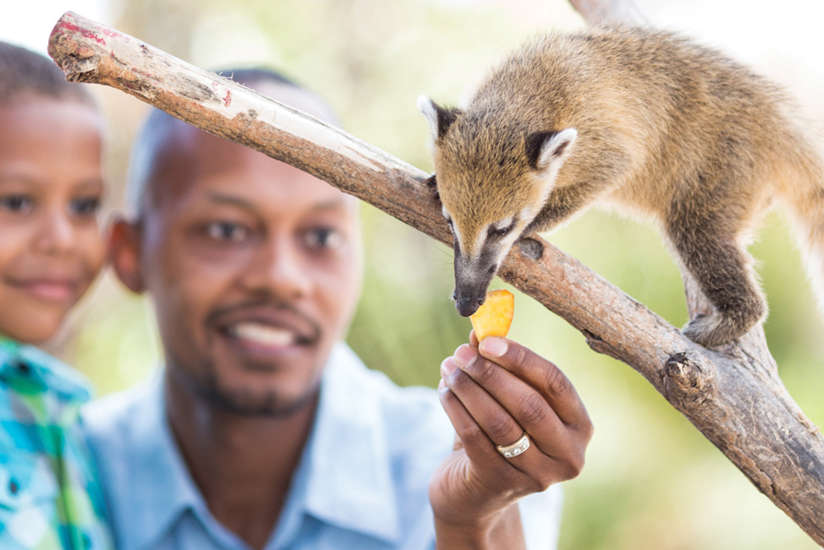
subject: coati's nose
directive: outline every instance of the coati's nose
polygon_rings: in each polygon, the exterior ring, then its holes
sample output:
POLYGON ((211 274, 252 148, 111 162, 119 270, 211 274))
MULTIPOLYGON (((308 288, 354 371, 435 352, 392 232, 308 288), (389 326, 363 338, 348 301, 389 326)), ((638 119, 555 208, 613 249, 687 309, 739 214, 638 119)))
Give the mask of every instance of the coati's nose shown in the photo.
POLYGON ((456 307, 460 315, 467 317, 473 314, 480 306, 484 302, 484 297, 465 296, 457 297, 453 293, 453 300, 455 300, 456 307))

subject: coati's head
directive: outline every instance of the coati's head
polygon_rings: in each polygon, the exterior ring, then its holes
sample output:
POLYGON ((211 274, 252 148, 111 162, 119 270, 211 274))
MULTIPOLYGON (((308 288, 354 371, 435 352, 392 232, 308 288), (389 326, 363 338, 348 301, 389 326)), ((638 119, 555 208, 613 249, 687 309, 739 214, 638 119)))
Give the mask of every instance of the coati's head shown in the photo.
POLYGON ((460 315, 469 316, 483 303, 488 285, 506 254, 540 212, 553 188, 559 169, 571 151, 578 132, 573 128, 552 131, 528 132, 494 110, 471 109, 467 111, 440 107, 429 98, 420 97, 417 105, 430 123, 434 145, 434 160, 437 188, 445 217, 454 237, 455 302, 460 315))

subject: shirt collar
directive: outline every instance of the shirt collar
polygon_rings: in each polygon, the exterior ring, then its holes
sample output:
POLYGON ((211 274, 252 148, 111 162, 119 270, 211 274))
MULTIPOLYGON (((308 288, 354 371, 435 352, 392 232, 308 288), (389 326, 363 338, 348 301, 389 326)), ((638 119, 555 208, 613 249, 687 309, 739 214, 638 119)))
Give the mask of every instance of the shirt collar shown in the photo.
POLYGON ((399 536, 399 522, 384 415, 378 393, 364 386, 366 368, 355 354, 342 343, 333 350, 324 375, 315 427, 307 452, 309 461, 305 505, 306 512, 330 523, 396 543, 399 536))
POLYGON ((177 519, 188 510, 205 509, 205 505, 178 450, 167 421, 163 388, 163 374, 161 369, 141 391, 145 393, 138 398, 144 405, 138 410, 128 411, 136 415, 126 435, 129 439, 123 459, 130 462, 125 470, 130 477, 130 486, 116 489, 130 491, 128 501, 135 505, 118 506, 114 512, 120 516, 113 518, 122 534, 123 550, 132 550, 152 547, 177 519))
MULTIPOLYGON (((278 524, 277 541, 295 537, 304 513, 341 527, 393 542, 399 538, 399 522, 388 448, 378 397, 357 383, 365 378, 358 370, 366 370, 357 356, 343 343, 333 349, 323 374, 318 409, 308 444, 304 451, 278 524)), ((210 517, 206 504, 183 461, 166 419, 162 372, 143 388, 147 393, 141 398, 149 405, 141 409, 129 436, 129 471, 132 494, 129 499, 136 506, 119 506, 115 520, 124 533, 123 540, 131 542, 124 550, 132 550, 149 547, 188 509, 202 517, 210 517)))

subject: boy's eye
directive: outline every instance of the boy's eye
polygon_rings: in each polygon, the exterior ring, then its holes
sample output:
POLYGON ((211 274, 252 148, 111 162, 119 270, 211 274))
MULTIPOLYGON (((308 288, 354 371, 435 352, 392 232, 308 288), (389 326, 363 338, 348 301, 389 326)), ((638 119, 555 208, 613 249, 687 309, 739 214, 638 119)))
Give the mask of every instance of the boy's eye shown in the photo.
POLYGON ((24 213, 30 211, 35 203, 32 198, 26 195, 20 195, 12 195, 0 196, 0 208, 15 213, 24 213))
POLYGON ((207 224, 206 228, 206 232, 209 238, 219 241, 241 242, 247 239, 250 232, 249 228, 234 222, 219 221, 207 224))
POLYGON ((99 197, 82 197, 71 201, 71 205, 70 207, 73 214, 80 216, 95 216, 99 210, 101 201, 99 197))
POLYGON ((343 243, 343 238, 338 230, 328 227, 319 227, 307 231, 304 238, 306 243, 310 248, 333 249, 339 248, 343 243))

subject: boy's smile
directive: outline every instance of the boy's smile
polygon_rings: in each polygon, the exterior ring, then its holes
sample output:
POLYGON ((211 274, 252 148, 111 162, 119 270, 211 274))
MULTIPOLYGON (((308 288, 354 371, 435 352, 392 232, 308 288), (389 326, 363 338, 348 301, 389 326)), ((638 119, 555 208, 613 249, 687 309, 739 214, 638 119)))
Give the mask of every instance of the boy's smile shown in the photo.
POLYGON ((103 192, 103 179, 101 169, 101 119, 94 109, 81 103, 56 100, 34 95, 25 95, 0 108, 0 184, 0 302, 4 306, 0 316, 0 332, 29 343, 40 343, 54 335, 69 310, 88 288, 102 265, 104 248, 97 215, 103 192))

